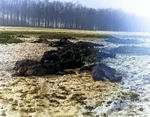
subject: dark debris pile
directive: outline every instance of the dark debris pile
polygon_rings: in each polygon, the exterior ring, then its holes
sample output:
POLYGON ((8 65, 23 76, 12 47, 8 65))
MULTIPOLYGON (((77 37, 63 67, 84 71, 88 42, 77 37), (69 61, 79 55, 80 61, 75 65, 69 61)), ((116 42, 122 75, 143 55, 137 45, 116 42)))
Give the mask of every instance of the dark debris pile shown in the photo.
POLYGON ((99 46, 104 46, 102 45, 89 42, 81 42, 73 43, 69 41, 65 38, 62 39, 60 39, 60 41, 49 42, 49 46, 56 47, 57 47, 57 50, 46 51, 42 57, 40 61, 26 60, 17 61, 14 68, 16 71, 17 72, 13 75, 16 76, 41 76, 47 74, 65 74, 70 72, 66 72, 63 70, 68 69, 80 68, 83 66, 87 63, 93 63, 99 60, 99 58, 97 58, 98 51, 99 50, 94 47, 99 46))

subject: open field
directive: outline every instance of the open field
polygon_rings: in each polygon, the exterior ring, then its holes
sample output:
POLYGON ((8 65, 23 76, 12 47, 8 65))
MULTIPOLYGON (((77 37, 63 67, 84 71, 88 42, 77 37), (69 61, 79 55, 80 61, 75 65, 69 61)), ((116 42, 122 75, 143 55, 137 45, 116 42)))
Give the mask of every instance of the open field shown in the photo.
POLYGON ((117 32, 101 31, 96 31, 80 30, 75 30, 63 29, 59 29, 43 28, 39 28, 23 27, 0 27, 0 33, 3 34, 16 37, 17 35, 21 35, 35 37, 39 37, 41 35, 48 35, 46 34, 55 35, 66 35, 76 38, 83 38, 81 39, 86 38, 87 40, 87 38, 91 39, 96 38, 105 38, 109 36, 110 34, 114 34, 117 32))
POLYGON ((59 29, 47 28, 43 28, 29 27, 8 27, 0 26, 0 31, 21 31, 25 32, 30 31, 28 32, 32 31, 45 32, 59 32, 74 33, 89 34, 102 34, 100 35, 107 34, 112 34, 117 32, 102 31, 93 31, 83 30, 79 30, 65 29, 59 29))

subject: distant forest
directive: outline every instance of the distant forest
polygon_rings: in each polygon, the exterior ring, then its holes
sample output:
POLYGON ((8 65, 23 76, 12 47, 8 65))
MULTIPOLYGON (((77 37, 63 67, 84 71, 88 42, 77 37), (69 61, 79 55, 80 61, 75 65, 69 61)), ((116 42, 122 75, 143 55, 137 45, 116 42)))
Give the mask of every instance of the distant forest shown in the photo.
POLYGON ((35 27, 41 27, 56 28, 73 29, 90 30, 94 30, 115 31, 149 31, 147 24, 143 22, 143 20, 134 14, 125 13, 125 12, 119 9, 118 10, 110 9, 98 9, 88 8, 82 5, 76 3, 68 2, 52 1, 52 2, 48 0, 0 0, 0 25, 3 26, 14 26, 35 27))

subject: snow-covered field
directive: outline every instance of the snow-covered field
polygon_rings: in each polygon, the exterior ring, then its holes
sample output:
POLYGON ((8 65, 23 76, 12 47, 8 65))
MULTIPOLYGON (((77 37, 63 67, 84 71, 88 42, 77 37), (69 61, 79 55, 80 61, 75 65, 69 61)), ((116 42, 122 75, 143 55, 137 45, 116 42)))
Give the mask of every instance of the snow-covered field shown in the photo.
MULTIPOLYGON (((92 77, 90 72, 86 72, 79 74, 77 69, 77 75, 69 75, 61 76, 51 75, 40 77, 12 77, 13 69, 15 62, 19 60, 26 59, 40 60, 44 52, 55 48, 48 47, 48 45, 44 44, 29 43, 29 41, 17 44, 0 44, 0 87, 0 116, 15 117, 44 117, 59 116, 57 117, 64 116, 81 117, 86 116, 91 116, 91 112, 89 115, 88 110, 84 110, 84 107, 92 106, 94 108, 100 105, 111 97, 116 96, 120 93, 120 87, 117 83, 103 82, 97 82, 93 81, 92 77), (86 104, 80 104, 84 102, 86 104)), ((93 117, 95 113, 92 113, 93 117)), ((103 109, 102 112, 103 114, 103 109)))

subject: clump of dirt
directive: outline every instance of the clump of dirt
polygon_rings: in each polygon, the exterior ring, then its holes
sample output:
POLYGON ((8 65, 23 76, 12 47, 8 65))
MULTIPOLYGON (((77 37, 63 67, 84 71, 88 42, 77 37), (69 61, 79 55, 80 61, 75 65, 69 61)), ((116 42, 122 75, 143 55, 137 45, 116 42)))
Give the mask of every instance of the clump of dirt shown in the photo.
POLYGON ((19 35, 17 35, 17 37, 24 38, 31 38, 29 36, 25 36, 21 34, 19 35))
POLYGON ((5 108, 5 110, 4 114, 9 115, 7 116, 11 115, 11 117, 18 117, 23 116, 40 117, 53 116, 57 117, 70 116, 72 117, 77 116, 82 116, 81 109, 83 106, 90 105, 94 107, 100 106, 103 102, 118 91, 119 91, 119 86, 117 83, 103 82, 100 81, 98 82, 93 81, 90 72, 84 72, 84 73, 73 75, 56 76, 54 75, 42 77, 16 77, 12 78, 9 82, 5 82, 1 84, 0 95, 0 99, 2 104, 3 104, 3 108, 5 108))
POLYGON ((47 39, 41 38, 37 40, 32 42, 33 43, 42 43, 49 44, 50 43, 47 39))

